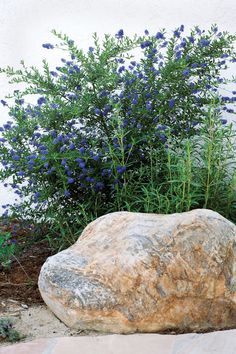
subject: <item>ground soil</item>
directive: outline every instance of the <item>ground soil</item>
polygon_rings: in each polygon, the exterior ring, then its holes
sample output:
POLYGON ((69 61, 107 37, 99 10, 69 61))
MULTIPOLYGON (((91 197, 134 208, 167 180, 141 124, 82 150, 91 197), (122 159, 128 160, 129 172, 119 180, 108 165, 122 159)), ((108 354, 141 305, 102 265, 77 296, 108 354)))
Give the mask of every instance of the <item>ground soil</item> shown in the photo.
POLYGON ((0 268, 0 295, 1 299, 8 299, 10 298, 14 300, 20 301, 28 305, 38 304, 42 304, 43 301, 38 290, 37 281, 38 283, 38 276, 41 268, 48 256, 52 255, 52 251, 49 247, 48 242, 44 240, 38 240, 33 243, 30 239, 32 231, 24 227, 21 227, 19 223, 16 220, 6 225, 0 223, 0 231, 10 231, 14 229, 14 237, 18 251, 13 259, 9 269, 0 268))
MULTIPOLYGON (((13 259, 9 269, 0 268, 0 318, 10 318, 14 328, 20 335, 22 341, 28 341, 37 338, 80 335, 87 335, 83 330, 79 332, 68 328, 50 311, 44 303, 40 295, 37 284, 40 270, 47 257, 54 253, 50 248, 47 241, 40 239, 33 242, 28 238, 33 237, 32 233, 32 229, 28 229, 21 225, 15 219, 7 224, 0 222, 0 231, 6 232, 16 230, 13 237, 16 241, 18 251, 13 259)), ((11 344, 8 341, 0 337, 0 347, 11 344)))

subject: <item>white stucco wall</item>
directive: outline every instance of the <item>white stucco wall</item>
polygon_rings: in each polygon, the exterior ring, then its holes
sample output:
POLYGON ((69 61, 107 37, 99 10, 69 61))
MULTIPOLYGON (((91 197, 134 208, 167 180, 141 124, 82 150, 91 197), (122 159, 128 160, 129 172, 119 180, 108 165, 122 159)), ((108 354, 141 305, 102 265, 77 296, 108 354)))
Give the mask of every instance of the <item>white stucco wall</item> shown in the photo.
MULTIPOLYGON (((104 33, 115 33, 122 27, 127 34, 137 33, 141 34, 145 28, 156 33, 160 28, 172 29, 183 23, 188 28, 195 25, 205 28, 216 22, 220 29, 236 33, 236 0, 230 0, 0 0, 0 67, 11 66, 17 67, 21 59, 25 60, 26 64, 39 66, 44 56, 52 63, 56 64, 60 54, 53 51, 47 51, 40 46, 46 42, 53 42, 54 37, 50 34, 50 30, 54 28, 69 35, 73 39, 82 47, 87 49, 90 43, 92 33, 96 31, 100 36, 104 33)), ((13 200, 15 196, 0 184, 0 205, 13 200)), ((8 84, 6 79, 0 75, 0 100, 13 89, 8 84)), ((0 105, 0 127, 7 119, 6 110, 0 105)))

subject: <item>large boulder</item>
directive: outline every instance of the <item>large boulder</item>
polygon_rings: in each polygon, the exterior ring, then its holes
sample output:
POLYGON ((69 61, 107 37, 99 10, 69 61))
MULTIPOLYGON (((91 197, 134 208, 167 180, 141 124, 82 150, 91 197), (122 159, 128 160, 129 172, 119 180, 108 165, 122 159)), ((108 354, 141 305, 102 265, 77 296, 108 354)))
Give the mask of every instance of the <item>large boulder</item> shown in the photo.
POLYGON ((69 327, 118 333, 166 331, 172 329, 182 331, 197 331, 236 327, 236 226, 217 213, 209 210, 200 209, 184 213, 168 215, 163 215, 123 212, 117 212, 103 216, 88 225, 76 243, 69 248, 47 259, 41 270, 39 281, 39 287, 42 297, 51 310, 69 327))

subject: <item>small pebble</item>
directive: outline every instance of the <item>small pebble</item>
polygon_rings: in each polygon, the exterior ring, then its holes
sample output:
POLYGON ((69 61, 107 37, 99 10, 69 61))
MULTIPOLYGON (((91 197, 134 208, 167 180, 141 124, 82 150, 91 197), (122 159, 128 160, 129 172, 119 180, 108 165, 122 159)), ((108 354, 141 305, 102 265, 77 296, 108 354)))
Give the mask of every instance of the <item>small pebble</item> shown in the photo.
POLYGON ((25 304, 21 304, 21 307, 25 309, 28 309, 28 306, 25 304))

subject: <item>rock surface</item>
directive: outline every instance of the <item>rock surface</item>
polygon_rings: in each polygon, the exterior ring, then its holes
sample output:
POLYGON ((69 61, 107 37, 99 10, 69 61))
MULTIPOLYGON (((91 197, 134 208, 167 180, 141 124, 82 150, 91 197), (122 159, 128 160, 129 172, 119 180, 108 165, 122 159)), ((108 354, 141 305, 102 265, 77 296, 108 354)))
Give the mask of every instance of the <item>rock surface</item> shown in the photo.
POLYGON ((149 353, 156 354, 236 354, 236 330, 230 330, 224 331, 201 334, 196 333, 177 335, 145 334, 121 335, 115 334, 111 335, 95 336, 64 337, 58 338, 45 338, 39 339, 29 342, 11 345, 6 347, 0 347, 0 354, 63 354, 67 353, 86 354, 129 354, 133 353, 138 354, 145 354, 149 353))
POLYGON ((39 288, 43 299, 56 316, 68 326, 74 328, 116 333, 149 332, 176 330, 185 332, 236 327, 236 226, 217 213, 209 210, 198 209, 190 212, 168 215, 163 215, 123 212, 118 212, 102 216, 87 226, 78 240, 73 246, 47 259, 41 270, 39 281, 39 288))

